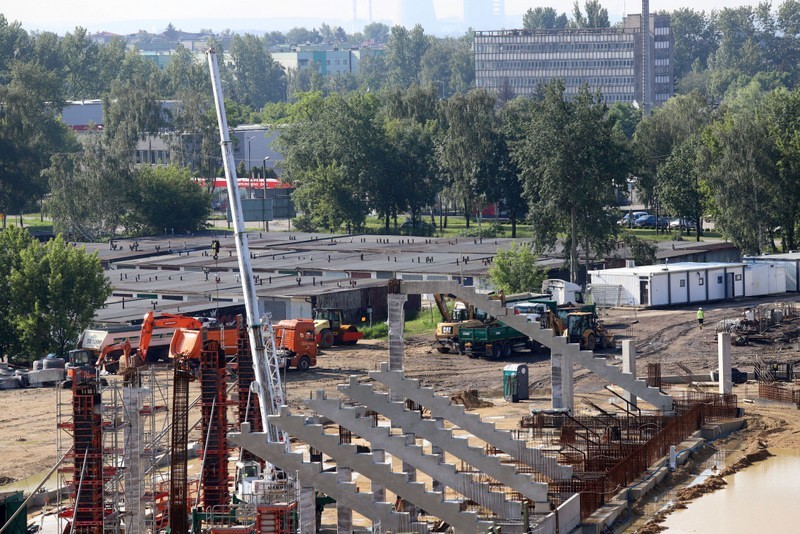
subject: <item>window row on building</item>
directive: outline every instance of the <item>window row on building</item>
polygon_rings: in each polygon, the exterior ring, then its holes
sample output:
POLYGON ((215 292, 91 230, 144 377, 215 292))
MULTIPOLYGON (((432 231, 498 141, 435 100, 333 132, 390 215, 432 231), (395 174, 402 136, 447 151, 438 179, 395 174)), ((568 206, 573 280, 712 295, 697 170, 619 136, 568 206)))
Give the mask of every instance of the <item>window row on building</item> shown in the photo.
POLYGON ((633 58, 628 59, 587 59, 565 60, 525 60, 515 61, 513 60, 501 61, 477 60, 475 68, 478 70, 528 69, 547 70, 558 68, 564 68, 574 70, 601 69, 620 68, 629 69, 633 67, 633 58))
POLYGON ((555 42, 518 44, 481 44, 475 47, 478 54, 492 54, 514 52, 532 53, 553 52, 562 52, 566 53, 579 52, 605 52, 614 51, 633 50, 634 44, 632 40, 620 42, 572 43, 555 42))

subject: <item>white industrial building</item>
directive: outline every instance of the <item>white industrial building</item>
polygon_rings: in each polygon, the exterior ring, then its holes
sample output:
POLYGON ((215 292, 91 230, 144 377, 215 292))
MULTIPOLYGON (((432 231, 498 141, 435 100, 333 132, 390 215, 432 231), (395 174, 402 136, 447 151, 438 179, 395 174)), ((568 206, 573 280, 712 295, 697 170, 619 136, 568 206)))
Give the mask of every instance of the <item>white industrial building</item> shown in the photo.
POLYGON ((756 265, 772 265, 784 271, 785 275, 786 290, 792 292, 796 292, 800 291, 800 252, 788 252, 790 253, 770 254, 758 256, 746 256, 741 260, 747 264, 756 265))
POLYGON ((742 297, 786 293, 786 277, 784 271, 772 264, 756 265, 741 263, 700 263, 686 262, 681 263, 640 266, 589 271, 591 292, 596 303, 601 306, 647 306, 652 307, 709 302, 742 297))

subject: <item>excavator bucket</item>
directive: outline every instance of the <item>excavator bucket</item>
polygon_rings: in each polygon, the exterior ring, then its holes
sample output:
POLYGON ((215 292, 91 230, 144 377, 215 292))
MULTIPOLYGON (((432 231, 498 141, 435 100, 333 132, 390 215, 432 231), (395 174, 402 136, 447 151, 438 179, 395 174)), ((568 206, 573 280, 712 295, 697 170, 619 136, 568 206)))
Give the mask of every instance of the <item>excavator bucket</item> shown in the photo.
POLYGON ((202 331, 198 330, 182 329, 177 329, 174 334, 170 345, 170 349, 169 353, 171 358, 181 357, 189 359, 199 359, 203 341, 202 336, 202 331))

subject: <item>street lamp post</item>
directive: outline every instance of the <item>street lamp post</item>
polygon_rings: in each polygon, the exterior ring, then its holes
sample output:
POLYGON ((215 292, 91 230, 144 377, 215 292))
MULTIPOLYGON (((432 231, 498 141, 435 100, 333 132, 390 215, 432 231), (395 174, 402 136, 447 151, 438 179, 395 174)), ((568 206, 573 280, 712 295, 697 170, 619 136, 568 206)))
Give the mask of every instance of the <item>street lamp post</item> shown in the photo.
POLYGON ((269 231, 268 222, 266 215, 265 206, 267 186, 266 167, 266 163, 270 158, 269 156, 265 156, 262 162, 263 193, 262 198, 262 215, 264 226, 265 231, 269 231))
MULTIPOLYGON (((255 135, 246 138, 247 142, 246 166, 246 171, 251 179, 253 178, 252 170, 251 165, 251 154, 252 156, 251 147, 251 142, 255 137, 255 135)), ((250 189, 252 194, 253 190, 252 185, 250 189)))

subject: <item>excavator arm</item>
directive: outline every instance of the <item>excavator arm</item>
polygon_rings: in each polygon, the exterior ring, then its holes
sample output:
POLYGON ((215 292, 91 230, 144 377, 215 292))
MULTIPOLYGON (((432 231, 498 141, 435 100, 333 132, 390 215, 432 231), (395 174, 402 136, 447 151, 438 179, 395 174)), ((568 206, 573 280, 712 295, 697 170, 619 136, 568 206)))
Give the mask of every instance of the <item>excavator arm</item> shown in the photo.
POLYGON ((446 303, 444 299, 445 296, 442 294, 434 294, 433 296, 437 307, 442 317, 445 322, 451 322, 451 315, 446 303))
POLYGON ((202 329, 202 323, 198 320, 191 317, 166 313, 162 313, 158 318, 155 318, 153 311, 148 311, 144 317, 141 330, 138 351, 138 355, 142 362, 147 362, 147 353, 152 337, 153 332, 155 328, 181 328, 198 330, 202 329))
POLYGON ((122 349, 124 358, 129 358, 131 350, 131 346, 128 340, 120 343, 109 345, 105 347, 101 350, 100 354, 95 364, 95 368, 100 368, 105 364, 105 360, 108 354, 116 350, 122 349))

